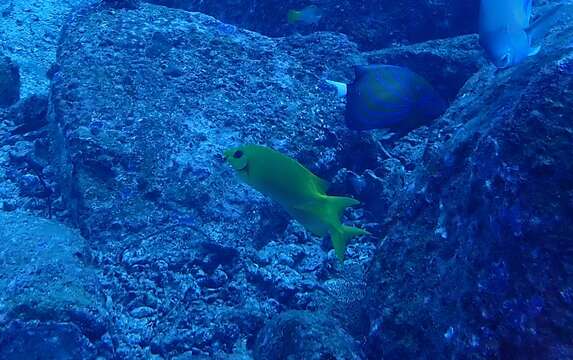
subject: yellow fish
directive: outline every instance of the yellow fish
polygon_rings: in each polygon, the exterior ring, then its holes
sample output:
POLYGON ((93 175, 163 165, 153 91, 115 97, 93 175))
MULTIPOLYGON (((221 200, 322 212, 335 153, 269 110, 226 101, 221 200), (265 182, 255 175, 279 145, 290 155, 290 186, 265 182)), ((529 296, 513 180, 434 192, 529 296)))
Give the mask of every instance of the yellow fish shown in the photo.
POLYGON ((358 228, 346 226, 340 222, 345 208, 360 204, 357 200, 346 197, 327 196, 326 191, 330 184, 315 175, 295 160, 267 147, 249 144, 224 151, 224 158, 234 169, 242 181, 281 204, 291 216, 299 222, 312 234, 323 237, 329 234, 337 257, 343 262, 347 243, 352 237, 370 234, 366 231, 358 228))

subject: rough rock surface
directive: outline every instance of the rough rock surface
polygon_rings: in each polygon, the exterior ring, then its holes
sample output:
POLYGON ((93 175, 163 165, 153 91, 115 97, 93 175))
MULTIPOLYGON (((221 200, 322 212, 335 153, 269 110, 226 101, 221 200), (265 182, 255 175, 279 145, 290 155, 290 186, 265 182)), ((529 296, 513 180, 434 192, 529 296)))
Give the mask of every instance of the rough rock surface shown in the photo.
POLYGON ((326 143, 330 128, 340 129, 339 134, 344 135, 341 117, 329 114, 343 105, 319 89, 315 69, 333 66, 351 71, 352 53, 359 57, 354 47, 343 37, 326 34, 308 38, 308 49, 317 41, 333 45, 320 48, 321 53, 298 50, 300 43, 291 40, 277 41, 244 30, 230 36, 217 30, 220 24, 212 17, 148 5, 134 11, 106 9, 87 13, 68 24, 59 49, 58 72, 54 75, 51 116, 57 132, 56 152, 63 155, 61 161, 66 199, 85 236, 102 239, 108 236, 122 236, 136 232, 144 234, 175 225, 187 226, 194 238, 206 236, 192 231, 194 220, 200 217, 203 230, 211 241, 225 241, 228 246, 242 245, 246 239, 256 238, 261 225, 260 214, 245 209, 266 201, 238 183, 220 156, 225 148, 241 143, 254 142, 267 144, 303 159, 307 165, 327 175, 336 143, 323 147, 303 147, 299 144, 326 143), (246 191, 254 194, 246 200, 241 194, 246 191), (82 52, 75 51, 81 43, 82 52))
MULTIPOLYGON (((573 171, 571 167, 573 132, 571 120, 573 103, 573 48, 562 45, 573 42, 573 29, 570 16, 548 37, 540 54, 511 69, 499 72, 490 66, 485 67, 468 81, 449 110, 428 134, 423 150, 423 163, 404 186, 388 215, 392 222, 379 246, 368 274, 367 299, 371 325, 367 347, 369 356, 389 358, 528 358, 531 354, 544 359, 570 358, 573 353, 572 333, 569 325, 573 319, 572 302, 571 222, 573 214, 573 171)), ((390 152, 407 157, 412 150, 399 144, 390 152)))
POLYGON ((99 3, 104 6, 107 6, 112 8, 121 9, 136 9, 139 5, 139 0, 100 0, 99 3))
POLYGON ((361 359, 365 356, 361 352, 357 343, 352 337, 340 329, 340 325, 324 314, 305 311, 288 311, 282 313, 271 320, 259 331, 253 353, 255 360, 271 360, 275 359, 308 360, 336 359, 355 360, 361 359))
POLYGON ((57 174, 49 148, 52 141, 47 127, 48 97, 41 95, 33 95, 19 102, 10 108, 0 112, 0 209, 5 211, 24 210, 42 217, 50 218, 55 217, 61 220, 67 217, 67 211, 64 207, 59 195, 57 174))
MULTIPOLYGON (((303 163, 327 179, 339 169, 332 167, 339 145, 335 139, 349 132, 343 127, 342 103, 321 88, 318 73, 350 77, 353 64, 366 62, 345 36, 324 33, 276 40, 243 30, 230 34, 220 29, 223 24, 208 16, 144 4, 137 10, 90 8, 74 17, 67 25, 60 44, 50 100, 50 117, 54 146, 66 207, 92 245, 97 264, 104 269, 103 291, 109 297, 114 314, 110 332, 118 358, 144 357, 152 354, 167 357, 193 355, 241 354, 252 347, 254 336, 267 320, 284 309, 317 309, 338 314, 342 322, 350 322, 343 307, 352 305, 363 284, 362 274, 373 247, 369 240, 352 243, 348 256, 347 278, 343 278, 329 243, 307 235, 278 206, 237 181, 220 156, 225 148, 244 142, 265 143, 300 159, 303 163)), ((349 222, 360 221, 364 213, 355 209, 349 222)))
POLYGON ((18 101, 20 97, 20 75, 19 68, 10 58, 5 56, 0 53, 0 107, 8 107, 18 101))
POLYGON ((20 66, 22 80, 22 99, 34 94, 46 94, 49 88, 49 80, 47 73, 56 60, 56 47, 60 29, 66 18, 71 13, 73 9, 93 0, 6 0, 0 3, 0 51, 11 58, 20 66))
POLYGON ((95 355, 95 348, 92 342, 97 342, 106 331, 106 326, 97 289, 98 283, 95 271, 86 265, 88 254, 85 240, 74 232, 56 223, 22 214, 0 212, 0 290, 0 358, 5 359, 25 358, 25 354, 54 354, 53 358, 76 358, 81 355, 84 359, 95 355))

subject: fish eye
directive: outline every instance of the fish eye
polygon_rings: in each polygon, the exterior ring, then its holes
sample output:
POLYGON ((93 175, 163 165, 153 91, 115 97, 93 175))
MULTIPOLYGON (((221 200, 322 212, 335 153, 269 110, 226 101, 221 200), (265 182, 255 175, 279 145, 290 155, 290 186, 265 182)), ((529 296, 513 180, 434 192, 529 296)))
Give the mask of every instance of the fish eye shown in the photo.
POLYGON ((237 159, 241 158, 243 156, 243 152, 239 150, 238 150, 234 152, 233 157, 237 159))

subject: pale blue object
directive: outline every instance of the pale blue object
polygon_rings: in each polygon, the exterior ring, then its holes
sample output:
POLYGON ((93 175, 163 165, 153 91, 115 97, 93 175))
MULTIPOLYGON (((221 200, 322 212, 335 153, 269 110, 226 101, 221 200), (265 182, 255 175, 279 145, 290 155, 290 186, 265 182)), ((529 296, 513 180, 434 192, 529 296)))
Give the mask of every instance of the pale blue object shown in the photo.
POLYGON ((558 5, 534 23, 530 24, 532 4, 532 0, 481 0, 480 5, 479 27, 480 43, 484 49, 490 61, 499 68, 506 68, 520 63, 529 56, 537 55, 542 46, 533 46, 532 42, 535 38, 543 36, 556 19, 562 5, 558 5))
POLYGON ((347 84, 330 80, 326 80, 326 83, 336 88, 338 97, 346 97, 347 93, 347 84))

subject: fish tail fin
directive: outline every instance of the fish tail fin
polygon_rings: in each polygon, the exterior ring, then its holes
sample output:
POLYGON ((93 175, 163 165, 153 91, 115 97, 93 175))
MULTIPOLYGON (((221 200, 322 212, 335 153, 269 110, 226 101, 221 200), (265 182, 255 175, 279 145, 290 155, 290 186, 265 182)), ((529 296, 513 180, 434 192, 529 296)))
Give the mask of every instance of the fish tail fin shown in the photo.
POLYGON ((301 17, 301 12, 296 10, 289 10, 287 16, 288 22, 291 24, 293 24, 299 21, 301 17))
POLYGON ((330 232, 331 239, 335 253, 339 260, 343 262, 347 243, 348 243, 350 239, 356 236, 367 235, 370 233, 359 228, 351 227, 340 224, 340 220, 346 208, 360 204, 360 201, 347 197, 342 197, 328 196, 327 198, 326 211, 328 219, 327 220, 332 224, 330 232))
POLYGON ((364 230, 359 228, 342 225, 337 228, 331 230, 330 234, 334 250, 337 257, 343 263, 347 244, 353 237, 365 235, 369 235, 370 233, 364 230))
POLYGON ((542 38, 549 29, 559 18, 562 14, 561 10, 563 10, 567 3, 565 4, 559 4, 550 10, 538 19, 526 29, 527 34, 531 42, 536 39, 542 38))

